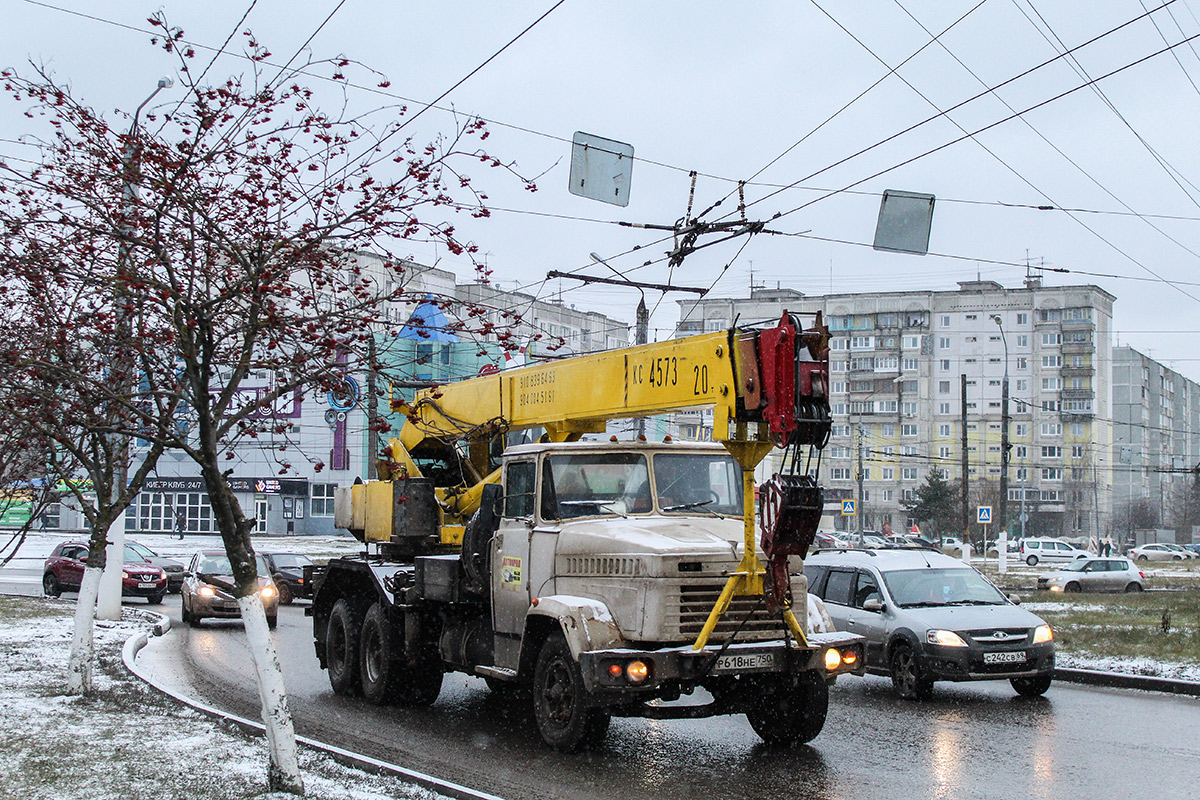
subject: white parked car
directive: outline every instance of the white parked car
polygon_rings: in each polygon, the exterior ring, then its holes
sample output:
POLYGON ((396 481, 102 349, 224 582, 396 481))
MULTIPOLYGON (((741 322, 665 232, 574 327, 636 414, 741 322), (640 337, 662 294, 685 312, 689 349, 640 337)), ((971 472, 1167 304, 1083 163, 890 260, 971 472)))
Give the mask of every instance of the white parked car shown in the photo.
POLYGON ((1183 561, 1189 558, 1185 550, 1181 551, 1173 549, 1174 546, 1161 543, 1152 543, 1133 548, 1129 552, 1130 557, 1138 561, 1183 561))
POLYGON ((1033 566, 1040 562, 1071 561, 1092 556, 1089 552, 1074 547, 1066 542, 1052 538, 1029 538, 1022 540, 1020 556, 1028 565, 1033 566))
POLYGON ((1178 544, 1167 544, 1166 546, 1176 552, 1183 554, 1185 557, 1190 559, 1195 558, 1200 558, 1200 553, 1198 553, 1178 544))
POLYGON ((1099 557, 1075 560, 1055 572, 1042 575, 1038 578, 1037 588, 1061 592, 1139 592, 1144 590, 1145 575, 1128 559, 1120 557, 1099 557))

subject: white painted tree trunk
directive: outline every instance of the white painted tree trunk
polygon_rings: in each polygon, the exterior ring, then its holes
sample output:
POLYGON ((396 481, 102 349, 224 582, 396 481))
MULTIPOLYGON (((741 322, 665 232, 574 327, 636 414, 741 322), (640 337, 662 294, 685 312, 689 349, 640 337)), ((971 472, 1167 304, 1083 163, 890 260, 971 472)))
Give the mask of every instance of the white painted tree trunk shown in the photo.
POLYGON ((108 541, 106 563, 97 606, 96 616, 101 619, 117 621, 121 619, 122 611, 122 576, 124 565, 125 515, 123 511, 112 522, 106 532, 108 541))
POLYGON ((72 695, 82 695, 89 694, 93 687, 94 637, 94 617, 102 572, 99 568, 85 567, 74 617, 74 628, 68 663, 67 684, 67 694, 72 695))
POLYGON ((259 595, 255 594, 238 599, 250 652, 256 673, 262 707, 262 713, 269 749, 268 783, 271 790, 303 795, 304 789, 298 762, 298 754, 294 728, 288 705, 279 658, 268 627, 264 608, 259 595))

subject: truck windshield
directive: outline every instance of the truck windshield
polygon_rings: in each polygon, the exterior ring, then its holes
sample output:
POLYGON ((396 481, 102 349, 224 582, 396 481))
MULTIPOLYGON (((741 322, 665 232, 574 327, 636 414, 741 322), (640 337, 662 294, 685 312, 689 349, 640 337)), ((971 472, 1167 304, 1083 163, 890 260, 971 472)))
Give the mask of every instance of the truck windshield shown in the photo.
POLYGON ((1008 602, 1002 593, 972 568, 925 568, 883 572, 883 580, 896 604, 901 607, 976 605, 1001 605, 1008 602))
POLYGON ((560 519, 605 514, 634 514, 649 513, 652 509, 646 457, 635 453, 605 452, 551 456, 546 460, 547 468, 543 480, 543 498, 542 513, 544 517, 555 516, 560 519))
POLYGON ((741 473, 731 455, 720 453, 659 453, 654 456, 653 466, 658 506, 663 513, 692 514, 705 511, 728 515, 741 516, 743 512, 741 473))

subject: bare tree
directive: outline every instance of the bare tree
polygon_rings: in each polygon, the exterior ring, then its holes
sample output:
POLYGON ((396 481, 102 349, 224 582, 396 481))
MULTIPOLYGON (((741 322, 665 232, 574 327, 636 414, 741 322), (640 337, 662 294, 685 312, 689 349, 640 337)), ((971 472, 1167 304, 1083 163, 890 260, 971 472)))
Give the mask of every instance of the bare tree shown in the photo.
MULTIPOLYGON (((249 522, 228 482, 234 449, 248 440, 267 440, 283 475, 302 454, 291 444, 286 425, 263 413, 294 392, 334 390, 350 371, 387 372, 375 355, 374 341, 396 327, 383 314, 388 303, 407 299, 405 261, 394 252, 414 240, 436 241, 453 253, 473 257, 477 249, 442 218, 453 212, 487 217, 484 199, 457 165, 468 162, 517 173, 479 148, 488 131, 480 120, 461 120, 453 132, 425 145, 401 136, 403 108, 357 116, 323 113, 291 72, 268 78, 262 65, 269 53, 248 35, 249 72, 210 86, 193 79, 188 67, 193 54, 177 45, 184 33, 156 17, 157 45, 178 56, 186 97, 167 113, 146 115, 159 129, 119 132, 42 70, 29 79, 5 72, 6 90, 50 124, 38 167, 24 172, 7 168, 0 184, 0 214, 13 250, 69 288, 113 331, 106 381, 82 374, 65 388, 94 392, 88 404, 110 410, 111 432, 181 451, 198 464, 230 562, 259 686, 270 751, 269 780, 272 789, 303 793, 293 730, 279 664, 261 601, 249 522), (265 373, 271 388, 250 396, 246 381, 265 373)), ((497 332, 483 314, 464 314, 481 334, 497 332)), ((351 62, 339 59, 324 63, 339 80, 351 62)))

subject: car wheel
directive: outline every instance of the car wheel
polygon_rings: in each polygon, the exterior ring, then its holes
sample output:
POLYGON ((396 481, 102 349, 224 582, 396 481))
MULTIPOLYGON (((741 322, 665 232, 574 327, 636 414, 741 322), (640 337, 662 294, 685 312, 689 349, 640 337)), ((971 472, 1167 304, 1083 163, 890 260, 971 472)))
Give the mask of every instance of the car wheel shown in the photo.
POLYGON ((1035 566, 1038 562, 1039 558, 1035 555, 1029 555, 1025 560, 1028 566, 1035 566))
POLYGON ((277 615, 270 615, 266 617, 269 630, 275 630, 277 627, 278 619, 277 615))
POLYGON ((201 627, 201 616, 197 614, 194 608, 189 608, 187 613, 188 623, 192 628, 197 628, 201 627))
POLYGON ((1067 584, 1064 588, 1064 592, 1074 593, 1078 593, 1082 591, 1081 585, 1077 582, 1072 581, 1067 584))
POLYGON ((1026 697, 1037 697, 1043 695, 1051 685, 1052 679, 1050 675, 1044 675, 1035 677, 1021 678, 1011 678, 1010 682, 1015 691, 1020 695, 1026 697))
POLYGON ((328 676, 332 688, 338 695, 354 695, 361 689, 359 678, 359 644, 361 636, 361 614, 343 598, 338 600, 332 608, 327 627, 325 647, 328 676))
POLYGON ((56 575, 52 572, 45 572, 43 579, 43 589, 46 596, 58 598, 62 593, 62 587, 56 575))
POLYGON ((808 671, 787 677, 780 681, 772 681, 762 687, 763 691, 757 693, 752 706, 745 714, 753 730, 768 744, 808 743, 819 734, 825 722, 828 710, 828 686, 820 675, 812 671, 808 671))
POLYGON ((922 675, 914 653, 910 645, 902 643, 896 646, 893 652, 890 663, 892 683, 898 695, 902 698, 908 700, 922 700, 927 699, 932 695, 933 681, 922 675))
POLYGON ((1145 562, 1148 561, 1148 557, 1146 555, 1142 554, 1143 555, 1138 555, 1136 560, 1141 562, 1145 562))
POLYGON ((555 749, 564 752, 575 752, 582 748, 596 746, 603 740, 609 727, 610 715, 606 710, 589 707, 580 669, 563 637, 558 633, 547 640, 539 653, 534 675, 533 711, 538 729, 544 741, 555 749))
POLYGON ((290 587, 281 579, 276 582, 278 588, 279 598, 279 603, 283 605, 288 605, 292 604, 294 600, 294 596, 290 587))
POLYGON ((1141 584, 1137 582, 1131 582, 1124 589, 1125 593, 1133 593, 1142 592, 1143 588, 1141 584))
POLYGON ((1179 561, 1183 561, 1182 556, 1177 555, 1173 555, 1175 556, 1172 556, 1172 560, 1179 561))
POLYGON ((184 624, 188 623, 190 618, 188 610, 186 604, 181 602, 181 619, 184 624))

